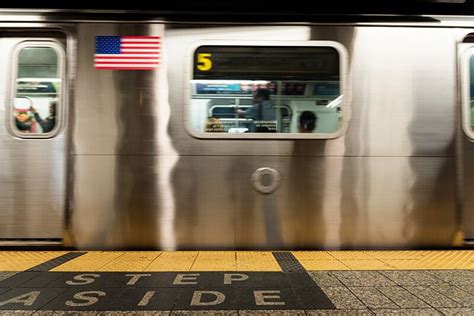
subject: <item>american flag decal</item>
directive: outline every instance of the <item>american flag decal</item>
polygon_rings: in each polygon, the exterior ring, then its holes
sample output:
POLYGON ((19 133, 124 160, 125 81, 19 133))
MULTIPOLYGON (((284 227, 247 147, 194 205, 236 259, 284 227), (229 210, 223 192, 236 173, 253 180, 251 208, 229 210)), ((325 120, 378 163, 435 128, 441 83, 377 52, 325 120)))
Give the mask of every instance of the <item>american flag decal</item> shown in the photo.
POLYGON ((149 70, 156 69, 159 63, 160 41, 160 36, 96 36, 96 46, 94 58, 94 65, 96 69, 123 70, 149 70))

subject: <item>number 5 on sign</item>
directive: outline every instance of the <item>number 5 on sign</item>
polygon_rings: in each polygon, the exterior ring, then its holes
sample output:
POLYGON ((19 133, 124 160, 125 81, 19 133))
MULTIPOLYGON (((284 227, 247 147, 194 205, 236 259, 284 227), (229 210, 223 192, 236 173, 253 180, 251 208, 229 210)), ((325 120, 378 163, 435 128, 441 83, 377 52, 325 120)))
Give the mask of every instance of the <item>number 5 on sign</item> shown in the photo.
POLYGON ((197 56, 197 69, 201 71, 208 71, 212 68, 212 64, 211 55, 210 53, 199 53, 197 56))

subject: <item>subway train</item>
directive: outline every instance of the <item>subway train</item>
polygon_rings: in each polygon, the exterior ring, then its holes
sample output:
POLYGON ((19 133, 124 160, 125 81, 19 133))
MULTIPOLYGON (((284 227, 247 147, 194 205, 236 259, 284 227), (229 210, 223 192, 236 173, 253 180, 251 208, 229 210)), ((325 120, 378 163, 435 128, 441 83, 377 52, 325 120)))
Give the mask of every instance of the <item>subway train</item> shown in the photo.
POLYGON ((474 23, 469 16, 416 15, 399 18, 393 16, 305 20, 285 21, 268 17, 263 21, 203 17, 170 16, 156 12, 119 12, 3 9, 0 13, 0 204, 0 246, 54 246, 81 249, 256 249, 410 249, 464 247, 474 242, 474 23))

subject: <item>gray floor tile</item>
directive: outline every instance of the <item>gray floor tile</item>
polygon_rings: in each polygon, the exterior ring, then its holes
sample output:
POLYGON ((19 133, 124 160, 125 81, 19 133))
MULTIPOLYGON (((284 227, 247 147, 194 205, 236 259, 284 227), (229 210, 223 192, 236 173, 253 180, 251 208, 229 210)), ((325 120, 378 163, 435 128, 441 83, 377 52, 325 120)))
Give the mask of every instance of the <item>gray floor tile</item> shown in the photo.
POLYGON ((108 311, 104 312, 98 312, 97 316, 165 316, 170 315, 170 311, 108 311))
POLYGON ((336 307, 337 309, 341 309, 345 310, 350 309, 368 309, 347 287, 341 286, 333 286, 331 287, 322 287, 322 289, 336 307))
POLYGON ((374 313, 367 309, 365 310, 357 310, 354 309, 350 310, 307 310, 305 314, 313 316, 322 315, 336 315, 341 316, 358 315, 362 316, 374 315, 374 313))
POLYGON ((426 308, 422 308, 424 309, 382 309, 374 310, 375 315, 405 315, 410 316, 414 315, 416 316, 421 315, 425 316, 432 315, 442 315, 440 312, 434 309, 426 308))
POLYGON ((377 271, 333 271, 332 274, 338 278, 341 282, 350 287, 351 286, 358 287, 383 285, 390 286, 396 285, 395 283, 377 271))
POLYGON ((381 274, 388 278, 395 283, 399 285, 406 286, 415 286, 419 285, 419 283, 409 276, 403 271, 380 271, 381 274))
POLYGON ((474 315, 474 310, 471 308, 439 308, 440 311, 445 315, 451 316, 455 315, 464 316, 470 316, 474 315))
POLYGON ((376 288, 396 304, 402 308, 408 309, 413 308, 429 308, 430 306, 403 288, 399 286, 393 286, 389 287, 378 287, 376 288))
POLYGON ((363 286, 363 282, 355 272, 356 271, 332 271, 332 275, 333 275, 346 286, 363 286))
POLYGON ((329 271, 309 271, 308 273, 315 282, 320 286, 342 286, 343 284, 329 271))
POLYGON ((126 316, 130 315, 151 316, 165 316, 170 315, 171 312, 169 311, 122 311, 118 312, 109 312, 112 314, 106 314, 109 315, 126 316))
POLYGON ((240 314, 237 310, 229 310, 225 311, 215 310, 202 310, 200 311, 173 311, 172 310, 171 315, 208 315, 213 316, 211 315, 231 316, 235 316, 240 314))
POLYGON ((407 286, 406 289, 414 295, 434 307, 462 307, 458 303, 443 295, 427 286, 417 286, 415 287, 407 286))
POLYGON ((459 303, 462 307, 474 307, 474 295, 472 295, 452 285, 439 285, 441 286, 432 287, 432 289, 459 303))
POLYGON ((32 315, 35 316, 57 316, 61 315, 76 316, 95 316, 99 313, 93 311, 89 312, 69 311, 62 311, 50 310, 46 310, 44 311, 38 311, 33 313, 32 315))
POLYGON ((456 285, 474 285, 474 271, 470 270, 435 270, 433 271, 427 271, 428 274, 440 279, 446 282, 456 285))
POLYGON ((395 309, 400 308, 379 291, 375 288, 371 287, 350 287, 349 289, 367 306, 372 309, 384 308, 389 309, 395 309))
POLYGON ((306 315, 305 311, 301 310, 258 310, 260 311, 252 310, 242 310, 237 314, 242 315, 255 315, 264 316, 269 315, 267 316, 274 315, 278 315, 282 316, 291 315, 306 315))
POLYGON ((20 316, 33 315, 33 311, 15 310, 1 310, 0 313, 0 315, 9 315, 20 316))
POLYGON ((33 316, 57 316, 61 315, 74 316, 166 316, 170 314, 170 311, 62 311, 46 310, 44 311, 39 311, 34 313, 33 316))
POLYGON ((413 279, 417 282, 417 285, 437 285, 446 284, 446 282, 432 275, 426 271, 421 270, 419 271, 403 271, 406 275, 413 279))
POLYGON ((465 291, 471 294, 472 295, 474 295, 474 284, 472 285, 456 285, 456 286, 464 291, 465 291))

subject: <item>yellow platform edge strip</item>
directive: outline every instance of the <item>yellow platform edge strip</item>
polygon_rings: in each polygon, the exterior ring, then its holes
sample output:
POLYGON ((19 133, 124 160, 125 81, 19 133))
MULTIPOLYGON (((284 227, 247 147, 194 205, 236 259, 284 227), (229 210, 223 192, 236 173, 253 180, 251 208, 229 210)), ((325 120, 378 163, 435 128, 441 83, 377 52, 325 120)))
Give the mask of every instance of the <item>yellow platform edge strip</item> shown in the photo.
MULTIPOLYGON (((64 263, 49 271, 78 272, 84 271, 93 272, 130 272, 134 271, 161 272, 186 271, 251 271, 258 272, 281 271, 280 266, 274 257, 271 251, 180 251, 172 252, 150 251, 90 251, 85 254, 64 263)), ((309 271, 322 270, 464 270, 474 270, 474 250, 421 251, 295 251, 291 252, 304 268, 309 271)), ((24 271, 65 254, 70 251, 0 251, 0 271, 24 271)))
POLYGON ((0 271, 18 272, 27 270, 31 268, 63 255, 70 251, 0 251, 0 271))
POLYGON ((431 251, 292 251, 293 254, 306 270, 454 270, 458 269, 465 270, 469 270, 474 269, 474 250, 452 250, 440 251, 435 250, 431 251))
POLYGON ((281 271, 279 264, 273 256, 272 252, 248 251, 188 251, 166 252, 101 252, 93 251, 65 263, 51 270, 65 272, 80 271, 101 272, 99 271, 116 272, 140 271, 153 272, 194 271, 281 271))

